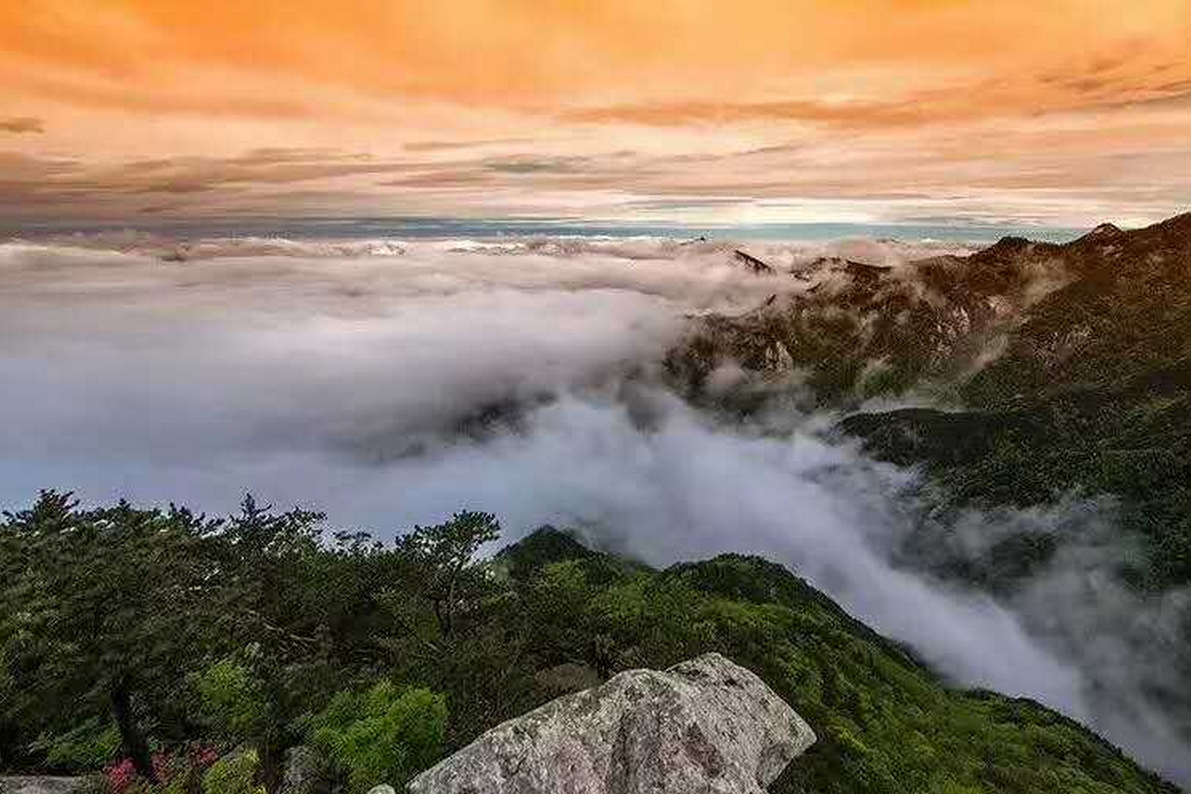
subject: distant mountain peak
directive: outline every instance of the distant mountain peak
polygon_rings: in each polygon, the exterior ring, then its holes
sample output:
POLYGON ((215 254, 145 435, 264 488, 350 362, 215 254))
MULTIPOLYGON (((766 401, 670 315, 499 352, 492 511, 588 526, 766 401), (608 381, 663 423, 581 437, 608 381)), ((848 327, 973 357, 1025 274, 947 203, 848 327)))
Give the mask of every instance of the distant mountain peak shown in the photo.
POLYGON ((1029 252, 1038 244, 1026 237, 1010 235, 1001 237, 996 243, 977 253, 978 257, 987 258, 994 258, 1019 255, 1029 252))
POLYGON ((1111 223, 1101 223, 1094 228, 1085 236, 1090 237, 1114 237, 1123 233, 1122 229, 1111 223))

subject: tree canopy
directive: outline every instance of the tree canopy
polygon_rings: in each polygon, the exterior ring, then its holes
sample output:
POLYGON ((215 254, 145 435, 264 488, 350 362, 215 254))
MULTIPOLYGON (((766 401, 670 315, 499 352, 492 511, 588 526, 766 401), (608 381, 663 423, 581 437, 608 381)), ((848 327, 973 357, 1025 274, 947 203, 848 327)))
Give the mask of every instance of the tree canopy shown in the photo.
POLYGON ((74 771, 109 765, 109 780, 121 793, 139 777, 143 794, 253 794, 278 791, 285 754, 298 745, 321 748, 336 779, 353 792, 383 781, 396 785, 501 721, 524 713, 572 687, 634 667, 660 668, 713 649, 752 669, 811 722, 821 740, 770 789, 776 792, 1136 792, 1175 791, 1084 728, 1032 702, 952 689, 900 648, 861 624, 801 579, 771 562, 731 555, 660 571, 591 550, 566 533, 546 528, 488 559, 480 554, 501 532, 495 516, 463 510, 440 525, 414 528, 386 544, 357 531, 327 532, 318 513, 274 510, 247 497, 236 515, 214 520, 180 508, 81 507, 71 494, 47 491, 28 509, 4 515, 0 537, 0 765, 74 771))

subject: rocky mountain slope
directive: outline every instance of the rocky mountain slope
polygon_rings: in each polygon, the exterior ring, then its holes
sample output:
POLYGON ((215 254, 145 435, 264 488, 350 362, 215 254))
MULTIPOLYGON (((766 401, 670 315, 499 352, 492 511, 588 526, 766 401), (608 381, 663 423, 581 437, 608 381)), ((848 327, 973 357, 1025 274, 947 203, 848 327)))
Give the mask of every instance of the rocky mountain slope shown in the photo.
POLYGON ((637 667, 663 668, 701 653, 716 652, 754 672, 808 723, 818 740, 769 787, 770 792, 848 793, 863 792, 1047 792, 1052 791, 1173 792, 1177 789, 1138 769, 1116 749, 1074 722, 1034 702, 985 692, 955 690, 903 649, 847 615, 837 604, 786 569, 758 558, 735 555, 653 571, 586 548, 573 537, 547 528, 508 548, 500 557, 516 574, 525 616, 536 625, 525 651, 542 666, 583 663, 605 675, 637 667))
POLYGON ((1191 213, 1147 228, 1127 231, 1106 224, 1062 246, 1009 237, 969 257, 936 257, 886 269, 828 260, 796 274, 811 285, 803 292, 771 302, 741 317, 709 316, 696 319, 686 340, 669 354, 667 364, 676 381, 696 398, 750 404, 714 393, 716 369, 732 363, 757 380, 808 386, 816 403, 845 411, 870 397, 916 394, 915 402, 938 406, 849 415, 840 425, 843 431, 863 438, 870 453, 902 464, 924 464, 954 504, 1045 505, 1071 491, 1112 494, 1122 499, 1125 528, 1149 539, 1146 565, 1130 573, 1144 586, 1161 588, 1191 582, 1191 258, 1191 213))
MULTIPOLYGON (((1191 679, 1191 611, 1185 608, 1191 578, 1191 220, 1191 213, 1136 231, 1105 224, 1062 246, 1007 238, 969 257, 933 257, 882 271, 834 260, 793 275, 808 279, 808 289, 739 317, 707 317, 695 319, 688 339, 667 358, 672 376, 695 398, 729 413, 755 413, 790 395, 841 416, 836 432, 859 439, 867 454, 925 472, 910 495, 922 509, 897 553, 900 565, 1005 599, 1038 598, 1042 581, 1069 576, 1087 612, 1132 614, 1139 627, 1152 615, 1155 632, 1136 634, 1139 653, 1155 665, 1133 697, 1164 716, 1178 736, 1191 736, 1191 700, 1181 683, 1191 679), (1018 515, 1062 514, 1064 519, 1047 525, 961 528, 964 515, 988 516, 1026 509, 1018 515), (1106 517, 1100 524, 1085 522, 1069 511, 1077 503, 1106 517), (716 371, 737 369, 726 389, 716 371)), ((1037 603, 1028 614, 1034 628, 1062 636, 1068 650, 1083 643, 1071 629, 1043 625, 1079 616, 1081 606, 1071 600, 1049 611, 1037 603)), ((1111 659, 1088 673, 1113 675, 1111 659)))
POLYGON ((1042 504, 1071 489, 1115 495, 1122 500, 1124 528, 1148 538, 1147 566, 1134 573, 1148 587, 1180 586, 1191 579, 1191 214, 1145 229, 1127 232, 1106 226, 1055 251, 1071 281, 1024 311, 1007 334, 1004 350, 970 377, 957 383, 964 411, 898 411, 850 416, 841 427, 864 438, 870 451, 901 462, 923 462, 958 500, 1017 505, 1042 504))
POLYGON ((1069 278, 1058 246, 1007 237, 992 247, 967 257, 939 256, 890 268, 834 257, 820 258, 789 274, 807 286, 801 291, 774 299, 741 316, 708 315, 696 319, 686 340, 669 354, 666 364, 676 379, 696 395, 716 368, 731 361, 753 372, 801 371, 821 402, 828 404, 906 389, 924 380, 951 377, 979 364, 999 335, 1007 331, 1023 311, 1069 278))

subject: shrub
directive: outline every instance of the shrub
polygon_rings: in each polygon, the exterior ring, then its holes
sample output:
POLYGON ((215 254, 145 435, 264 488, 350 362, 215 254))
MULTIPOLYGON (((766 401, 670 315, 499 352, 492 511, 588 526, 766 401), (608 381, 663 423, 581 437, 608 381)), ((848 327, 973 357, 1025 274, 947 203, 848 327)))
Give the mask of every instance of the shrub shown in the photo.
POLYGON ((220 729, 233 737, 242 738, 252 735, 259 727, 263 719, 265 709, 259 681, 254 678, 247 667, 230 659, 224 659, 212 665, 199 675, 196 682, 204 715, 220 729))
POLYGON ((114 794, 123 794, 133 786, 137 779, 137 775, 134 763, 131 759, 126 758, 105 768, 105 776, 108 790, 114 794))
POLYGON ((146 779, 140 777, 132 759, 125 757, 111 764, 104 769, 105 790, 111 794, 184 794, 198 790, 198 779, 204 770, 216 761, 215 748, 206 744, 194 743, 185 748, 184 752, 159 751, 152 754, 151 759, 154 774, 157 779, 157 787, 152 786, 146 779))
POLYGON ((120 736, 115 724, 92 718, 63 734, 41 736, 33 746, 34 750, 44 751, 46 763, 51 769, 73 773, 101 769, 116 757, 121 747, 120 736))
POLYGON ((227 755, 214 763, 206 772, 202 781, 203 794, 265 794, 265 788, 256 783, 256 776, 259 764, 258 754, 251 749, 227 755))
POLYGON ((444 697, 425 689, 400 690, 389 682, 382 682, 363 692, 341 692, 335 696, 325 710, 312 721, 310 740, 325 752, 339 770, 346 775, 349 792, 363 792, 375 784, 386 783, 399 788, 415 774, 431 765, 440 754, 447 723, 447 710, 444 697))
POLYGON ((203 743, 191 743, 190 745, 176 749, 174 753, 158 753, 153 756, 155 768, 160 783, 151 794, 199 794, 202 790, 206 770, 219 760, 218 752, 212 745, 203 743))

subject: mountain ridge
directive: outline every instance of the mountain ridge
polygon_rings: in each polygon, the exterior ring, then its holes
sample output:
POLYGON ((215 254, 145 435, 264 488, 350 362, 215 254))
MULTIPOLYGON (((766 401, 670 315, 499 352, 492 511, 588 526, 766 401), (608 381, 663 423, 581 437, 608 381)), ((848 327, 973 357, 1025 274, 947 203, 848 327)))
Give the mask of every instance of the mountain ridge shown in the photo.
MULTIPOLYGON (((728 553, 707 560, 677 563, 660 571, 640 567, 612 578, 588 578, 591 560, 615 560, 615 556, 590 549, 571 534, 545 526, 502 550, 497 558, 534 558, 538 566, 520 566, 520 587, 549 587, 556 601, 552 614, 575 624, 581 636, 606 636, 613 647, 630 643, 633 650, 608 665, 607 672, 637 666, 661 668, 692 654, 715 651, 752 670, 808 720, 821 741, 788 769, 770 790, 776 794, 811 791, 834 794, 862 791, 946 791, 962 782, 951 762, 988 752, 971 781, 1001 792, 1075 790, 1098 785, 1112 791, 1177 793, 1178 789, 1154 776, 1137 777, 1114 765, 1127 761, 1119 749, 1078 723, 1028 698, 1008 697, 984 689, 958 690, 909 651, 852 617, 834 601, 786 567, 757 556, 728 553), (949 763, 922 747, 917 758, 896 758, 899 739, 916 731, 927 745, 939 741, 951 746, 949 763), (1069 737, 1060 743, 1047 739, 1030 751, 1039 754, 1025 766, 1010 747, 1023 736, 1040 737, 1051 730, 1069 737), (1053 767, 1060 745, 1075 768, 1095 779, 1078 781, 1053 767), (560 581, 574 582, 580 591, 561 598, 560 581), (626 597, 633 604, 629 613, 623 612, 626 597)), ((574 663, 606 651, 581 643, 554 659, 574 663)))
MULTIPOLYGON (((1098 573, 1138 604, 1156 603, 1191 586, 1191 212, 1140 229, 1124 230, 1103 225, 1063 245, 1007 238, 967 257, 937 257, 909 262, 874 282, 846 280, 776 303, 760 314, 696 319, 687 338, 667 358, 670 375, 693 399, 731 416, 764 415, 770 400, 795 398, 807 409, 827 409, 839 418, 833 433, 855 439, 869 456, 921 471, 911 496, 929 508, 897 552, 902 563, 959 586, 1010 596, 1034 576, 1087 543, 1109 544, 1098 573), (952 536, 954 519, 965 511, 1063 511, 1073 500, 1103 505, 1109 528, 1105 537, 1087 540, 1063 525, 1015 530, 965 546, 952 536), (730 389, 716 391, 709 373, 731 361, 744 370, 745 400, 730 389), (781 346, 791 362, 780 370, 764 352, 781 346)), ((1191 622, 1174 610, 1163 665, 1174 681, 1191 679, 1191 622)), ((1150 681, 1145 696, 1186 737, 1191 737, 1191 698, 1174 686, 1150 681)))

